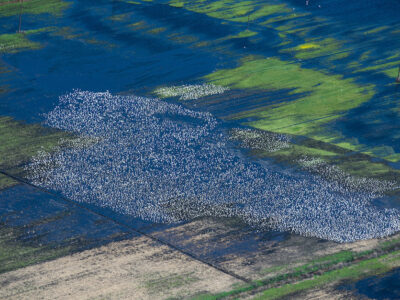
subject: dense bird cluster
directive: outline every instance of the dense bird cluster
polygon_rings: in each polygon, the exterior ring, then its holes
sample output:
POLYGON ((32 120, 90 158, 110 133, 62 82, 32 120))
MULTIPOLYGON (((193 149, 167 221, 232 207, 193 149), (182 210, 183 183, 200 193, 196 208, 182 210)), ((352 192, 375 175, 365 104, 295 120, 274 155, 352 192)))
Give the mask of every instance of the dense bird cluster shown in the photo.
POLYGON ((250 149, 271 152, 273 152, 290 147, 290 139, 288 136, 281 134, 264 131, 253 129, 232 129, 229 138, 235 141, 239 141, 241 147, 250 149))
POLYGON ((115 96, 107 92, 99 93, 76 91, 60 98, 60 104, 45 117, 48 126, 74 132, 81 137, 64 145, 56 152, 39 154, 28 167, 30 178, 35 184, 58 191, 74 200, 111 208, 117 212, 158 222, 170 222, 200 216, 216 216, 237 217, 256 227, 272 226, 279 230, 288 230, 307 236, 314 236, 342 242, 385 236, 400 230, 400 213, 397 209, 379 208, 372 205, 371 201, 376 195, 370 192, 355 192, 349 187, 334 181, 325 180, 308 172, 287 171, 267 162, 250 161, 230 149, 223 126, 209 113, 197 112, 161 100, 130 96, 115 96))
POLYGON ((400 188, 396 182, 392 181, 375 179, 350 175, 337 166, 328 163, 321 159, 311 158, 307 157, 303 157, 297 161, 299 165, 303 167, 304 169, 318 174, 329 180, 339 182, 343 186, 350 189, 354 190, 358 190, 366 192, 372 193, 377 196, 383 194, 384 192, 400 188))
POLYGON ((202 84, 200 85, 189 85, 175 86, 165 87, 159 88, 155 90, 156 95, 162 98, 175 97, 179 97, 179 100, 194 100, 203 97, 212 95, 221 94, 230 89, 229 88, 215 85, 211 84, 202 84))

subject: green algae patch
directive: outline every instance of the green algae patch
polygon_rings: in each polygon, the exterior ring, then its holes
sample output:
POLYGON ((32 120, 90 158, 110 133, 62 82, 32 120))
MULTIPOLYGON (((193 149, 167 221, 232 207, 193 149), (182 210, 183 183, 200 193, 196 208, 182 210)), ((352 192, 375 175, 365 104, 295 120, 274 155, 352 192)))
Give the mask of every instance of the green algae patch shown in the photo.
POLYGON ((367 35, 375 34, 383 31, 386 30, 390 29, 392 27, 386 26, 382 26, 380 27, 374 28, 370 30, 365 31, 364 34, 367 35))
MULTIPOLYGON (((49 14, 58 15, 62 13, 65 9, 69 7, 70 3, 66 2, 62 0, 30 0, 22 3, 22 14, 33 14, 35 15, 47 13, 49 14)), ((0 6, 0 16, 8 16, 19 15, 21 12, 21 3, 7 3, 9 4, 4 4, 0 6)))
POLYGON ((70 136, 66 133, 44 128, 39 125, 28 125, 17 122, 11 118, 7 117, 0 117, 0 169, 5 170, 10 170, 19 172, 19 166, 26 162, 40 150, 51 151, 54 147, 58 145, 59 141, 70 136))
POLYGON ((126 21, 130 18, 131 14, 127 13, 122 13, 124 14, 120 14, 114 15, 108 18, 112 21, 116 21, 119 22, 126 21))
POLYGON ((147 33, 156 35, 164 32, 165 30, 166 32, 166 28, 164 27, 156 27, 158 28, 154 28, 147 31, 147 33))
POLYGON ((34 243, 30 243, 22 242, 21 239, 23 235, 23 230, 19 228, 9 227, 4 224, 0 224, 0 274, 6 272, 41 262, 47 261, 53 259, 66 255, 72 251, 71 246, 63 246, 53 247, 48 245, 44 246, 34 243))
POLYGON ((240 1, 230 0, 208 1, 197 0, 197 1, 174 0, 169 2, 171 6, 183 8, 187 10, 206 15, 215 18, 230 21, 243 23, 274 15, 274 14, 292 12, 285 4, 267 3, 264 1, 240 1))
POLYGON ((40 33, 49 30, 46 28, 42 28, 44 29, 31 30, 20 33, 4 34, 0 35, 0 53, 14 53, 25 50, 31 50, 40 49, 41 47, 40 43, 35 42, 28 40, 27 36, 40 33))
POLYGON ((309 136, 314 136, 321 131, 320 126, 335 120, 348 110, 356 107, 370 99, 373 94, 373 86, 359 86, 350 79, 344 79, 338 75, 329 75, 319 71, 303 68, 298 64, 285 62, 276 58, 264 59, 254 59, 250 58, 244 59, 239 67, 232 69, 219 70, 205 77, 206 80, 214 84, 241 89, 280 90, 284 89, 289 90, 291 94, 298 94, 299 98, 293 101, 276 104, 252 111, 246 112, 236 116, 237 119, 253 117, 259 119, 248 124, 256 128, 275 132, 309 136))
POLYGON ((281 52, 286 53, 293 53, 296 58, 301 59, 307 59, 324 56, 331 55, 335 53, 342 52, 341 58, 348 57, 349 53, 343 51, 342 47, 342 43, 335 39, 331 38, 326 38, 321 40, 311 41, 301 44, 295 47, 282 50, 281 52))
POLYGON ((391 78, 397 78, 399 72, 399 68, 397 67, 393 68, 391 68, 384 70, 381 71, 382 73, 391 78))
POLYGON ((230 36, 229 38, 245 38, 254 36, 258 34, 259 33, 250 30, 240 31, 237 35, 230 36))

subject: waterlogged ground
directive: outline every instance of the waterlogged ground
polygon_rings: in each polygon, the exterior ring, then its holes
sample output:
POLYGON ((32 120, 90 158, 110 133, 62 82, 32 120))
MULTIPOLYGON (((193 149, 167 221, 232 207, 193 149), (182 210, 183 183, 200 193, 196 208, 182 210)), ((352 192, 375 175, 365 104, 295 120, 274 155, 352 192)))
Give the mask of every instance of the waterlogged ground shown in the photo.
POLYGON ((392 274, 378 279, 361 279, 368 275, 383 274, 400 265, 398 257, 400 220, 400 85, 395 83, 400 63, 399 3, 395 0, 343 1, 228 1, 100 1, 26 0, 23 4, 0 0, 0 257, 3 280, 0 298, 25 297, 51 298, 55 293, 63 298, 73 297, 69 289, 82 291, 81 297, 130 298, 135 290, 139 299, 196 297, 202 299, 237 298, 322 297, 380 297, 393 286, 392 274), (335 287, 342 279, 356 282, 346 289, 335 287), (92 255, 112 263, 93 266, 92 255), (369 294, 362 291, 363 287, 373 282, 378 287, 369 294), (37 272, 56 274, 54 279, 45 276, 32 278, 37 272), (107 276, 110 267, 117 276, 107 276), (136 286, 132 287, 130 278, 135 278, 136 286), (83 259, 85 268, 77 267, 83 259))

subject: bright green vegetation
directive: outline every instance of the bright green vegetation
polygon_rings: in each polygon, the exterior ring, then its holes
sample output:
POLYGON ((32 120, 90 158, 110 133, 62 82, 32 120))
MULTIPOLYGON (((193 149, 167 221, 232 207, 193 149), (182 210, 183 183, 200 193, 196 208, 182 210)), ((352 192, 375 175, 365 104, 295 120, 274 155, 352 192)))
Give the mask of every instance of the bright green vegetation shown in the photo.
POLYGON ((399 68, 398 67, 392 68, 381 71, 386 75, 391 78, 397 78, 399 70, 399 68))
POLYGON ((258 34, 259 33, 249 30, 245 30, 240 32, 236 35, 231 36, 228 38, 244 38, 254 36, 258 34))
MULTIPOLYGON (((332 38, 325 38, 321 40, 315 40, 309 41, 305 43, 292 48, 282 50, 282 52, 287 53, 293 53, 296 58, 301 59, 306 59, 318 57, 327 55, 331 55, 336 52, 343 51, 342 44, 338 41, 332 38)), ((346 52, 342 54, 342 58, 347 56, 350 54, 346 52)))
MULTIPOLYGON (((300 266, 292 268, 284 266, 286 273, 277 275, 263 280, 258 280, 246 285, 240 286, 230 291, 217 294, 206 294, 200 295, 194 298, 200 300, 223 299, 227 297, 246 295, 250 291, 258 293, 255 299, 276 299, 313 288, 323 287, 326 284, 338 283, 343 280, 356 280, 368 276, 380 274, 387 272, 400 265, 400 251, 398 249, 400 245, 400 239, 396 238, 382 243, 374 249, 360 252, 346 250, 320 257, 300 266)), ((282 268, 270 269, 269 272, 281 271, 282 268)))
POLYGON ((392 27, 386 26, 380 26, 364 32, 364 34, 368 35, 371 34, 375 34, 377 33, 391 28, 392 27))
MULTIPOLYGON (((57 15, 63 12, 67 7, 71 4, 62 0, 31 0, 23 3, 22 10, 23 14, 39 14, 48 13, 57 15)), ((0 16, 8 16, 19 15, 21 12, 21 3, 10 3, 1 5, 0 6, 0 16)))
POLYGON ((286 13, 292 11, 284 4, 267 3, 264 1, 258 1, 254 0, 250 1, 221 0, 215 1, 205 1, 199 0, 195 1, 183 0, 173 0, 169 2, 171 6, 181 7, 194 12, 205 14, 211 17, 236 22, 247 22, 279 13, 286 13))
POLYGON ((65 246, 53 247, 49 245, 45 246, 35 243, 28 243, 20 241, 20 239, 23 235, 23 230, 18 228, 9 227, 4 224, 0 224, 0 274, 6 272, 41 262, 49 260, 66 255, 72 250, 71 246, 65 246))
MULTIPOLYGON (((207 82, 222 86, 228 86, 235 89, 272 90, 287 90, 289 95, 296 95, 298 99, 287 101, 276 99, 269 104, 261 108, 233 115, 232 119, 252 118, 256 120, 246 124, 262 130, 300 136, 305 136, 312 139, 335 145, 347 150, 359 152, 394 162, 399 161, 400 155, 395 153, 390 146, 368 147, 358 143, 357 139, 344 139, 340 133, 329 129, 329 124, 337 119, 350 110, 371 99, 374 94, 374 85, 359 85, 352 79, 346 79, 339 75, 333 75, 317 70, 304 68, 298 63, 281 61, 277 58, 262 58, 250 56, 241 60, 239 66, 235 68, 219 70, 204 77, 207 82)), ((319 48, 314 44, 305 44, 298 46, 306 49, 319 48)), ((321 153, 323 157, 327 153, 321 153)), ((296 148, 297 152, 302 149, 296 148)), ((305 154, 310 154, 307 150, 305 154)))
POLYGON ((338 75, 330 75, 315 70, 302 68, 299 64, 285 62, 275 58, 268 59, 249 57, 241 61, 241 65, 236 68, 217 71, 205 77, 207 81, 219 85, 242 89, 250 89, 271 90, 288 89, 290 94, 299 94, 298 100, 276 104, 257 110, 244 113, 235 117, 240 118, 255 117, 260 120, 248 124, 256 128, 277 132, 315 137, 320 140, 324 140, 320 126, 338 118, 344 112, 357 106, 373 97, 373 86, 359 86, 350 79, 344 79, 338 75))
MULTIPOLYGON (((51 151, 58 143, 63 138, 67 138, 68 134, 58 131, 46 129, 38 125, 27 125, 19 123, 8 117, 0 117, 0 169, 5 170, 19 171, 19 166, 26 162, 40 150, 51 151)), ((4 179, 0 181, 5 185, 0 185, 0 189, 6 187, 8 180, 4 179)))
POLYGON ((380 64, 378 63, 368 67, 357 70, 358 72, 375 71, 380 71, 389 69, 400 65, 400 60, 395 60, 397 61, 392 61, 385 63, 380 64))
POLYGON ((39 43, 31 41, 27 38, 27 36, 40 33, 48 30, 46 27, 41 29, 33 30, 29 30, 22 33, 4 34, 0 35, 0 53, 15 53, 24 50, 32 50, 41 48, 41 45, 39 43))

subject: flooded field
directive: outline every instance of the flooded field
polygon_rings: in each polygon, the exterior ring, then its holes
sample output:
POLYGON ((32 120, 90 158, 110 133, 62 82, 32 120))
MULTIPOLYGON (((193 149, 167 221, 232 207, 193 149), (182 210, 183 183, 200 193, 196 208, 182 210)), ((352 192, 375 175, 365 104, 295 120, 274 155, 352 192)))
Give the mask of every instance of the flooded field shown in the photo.
POLYGON ((383 297, 395 280, 362 278, 386 273, 399 266, 400 196, 400 84, 395 82, 400 70, 400 2, 393 0, 343 1, 295 0, 205 1, 166 0, 142 1, 108 0, 93 1, 39 0, 12 1, 0 0, 0 271, 5 277, 0 295, 4 299, 26 297, 51 298, 53 284, 60 298, 72 297, 58 264, 69 266, 71 285, 83 290, 81 297, 129 298, 136 288, 138 299, 168 298, 229 299, 237 297, 267 299, 295 296, 299 298, 383 297), (105 266, 90 270, 91 259, 80 272, 74 265, 96 254, 113 267, 134 264, 139 271, 117 269, 119 285, 104 273, 105 266), (96 287, 104 275, 109 279, 103 291, 79 285, 80 273, 96 287), (58 274, 57 280, 29 277, 37 271, 58 274), (369 294, 363 292, 364 285, 375 284, 380 287, 369 294), (129 288, 130 275, 140 283, 135 289, 129 288), (340 288, 342 280, 353 280, 352 287, 340 288), (153 271, 146 271, 145 265, 153 266, 153 271), (142 248, 144 255, 134 254, 142 248))

